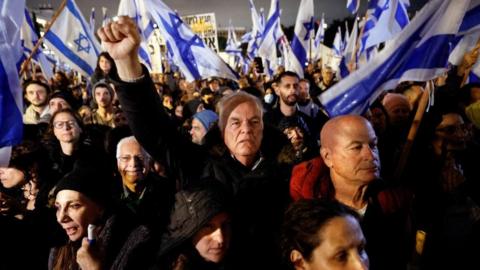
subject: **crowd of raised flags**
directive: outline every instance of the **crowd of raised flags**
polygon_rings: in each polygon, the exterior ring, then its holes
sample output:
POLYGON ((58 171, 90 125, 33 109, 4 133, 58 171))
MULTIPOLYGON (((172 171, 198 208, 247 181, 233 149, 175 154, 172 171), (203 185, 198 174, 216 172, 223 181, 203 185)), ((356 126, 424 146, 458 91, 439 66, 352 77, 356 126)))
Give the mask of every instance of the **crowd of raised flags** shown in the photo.
MULTIPOLYGON (((447 69, 448 63, 457 64, 464 53, 472 48, 480 35, 480 0, 431 0, 410 21, 407 11, 410 5, 409 0, 368 0, 366 16, 361 21, 359 13, 360 0, 346 0, 346 8, 356 16, 352 31, 337 32, 333 46, 336 57, 341 59, 339 67, 333 67, 343 79, 319 98, 331 116, 352 113, 362 113, 379 95, 383 90, 394 87, 397 83, 408 80, 425 81, 436 77, 447 69), (359 68, 355 72, 347 67, 352 63, 359 68), (385 47, 378 54, 374 53, 383 42, 385 47)), ((185 24, 177 13, 160 0, 141 0, 129 1, 121 0, 117 15, 127 15, 135 19, 143 40, 139 57, 148 67, 150 62, 146 45, 155 24, 166 43, 167 51, 166 60, 175 64, 188 81, 216 76, 236 80, 238 76, 234 69, 245 71, 255 57, 263 57, 266 73, 271 77, 279 64, 278 50, 286 70, 296 71, 302 78, 306 63, 319 59, 322 54, 325 21, 322 13, 320 27, 314 27, 319 16, 315 14, 313 0, 300 0, 292 41, 288 41, 281 27, 281 8, 279 0, 271 0, 270 10, 266 19, 263 10, 257 11, 253 0, 249 0, 253 28, 238 42, 233 25, 229 25, 227 45, 225 52, 235 58, 233 69, 214 52, 185 24), (246 54, 241 51, 241 43, 248 43, 246 54)), ((39 38, 36 34, 24 1, 5 0, 2 5, 1 24, 0 103, 0 147, 12 145, 21 139, 21 91, 18 81, 18 72, 11 68, 30 55, 39 38), (20 44, 20 34, 13 33, 22 29, 22 46, 13 44, 20 44), (21 48, 26 56, 17 52, 21 48)), ((67 0, 65 6, 43 37, 43 41, 58 58, 83 75, 90 76, 93 72, 101 47, 95 35, 95 12, 93 8, 88 24, 74 0, 67 0)), ((32 58, 47 76, 51 77, 52 63, 39 47, 32 58)), ((480 76, 480 63, 476 63, 469 77, 470 80, 478 80, 480 76)), ((109 21, 105 7, 102 11, 102 26, 109 21)))

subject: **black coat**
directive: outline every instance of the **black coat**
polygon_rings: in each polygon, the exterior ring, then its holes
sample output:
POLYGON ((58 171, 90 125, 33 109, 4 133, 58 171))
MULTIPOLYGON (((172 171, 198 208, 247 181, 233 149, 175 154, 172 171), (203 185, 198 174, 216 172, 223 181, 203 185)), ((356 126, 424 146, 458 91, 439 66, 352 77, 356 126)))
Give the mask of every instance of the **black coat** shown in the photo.
MULTIPOLYGON (((154 159, 164 161, 168 176, 177 179, 179 186, 185 187, 208 178, 220 181, 233 194, 234 230, 234 238, 233 247, 238 258, 238 267, 247 265, 251 270, 252 264, 261 267, 262 261, 270 267, 280 260, 274 256, 276 249, 275 239, 280 226, 283 211, 288 201, 288 181, 289 175, 280 175, 281 169, 272 157, 272 153, 276 153, 268 132, 264 132, 264 138, 262 144, 262 150, 268 148, 263 156, 257 159, 258 164, 252 168, 247 168, 232 158, 228 151, 219 156, 214 156, 204 147, 195 145, 186 138, 179 136, 174 124, 163 109, 159 97, 155 93, 154 87, 150 78, 147 74, 144 79, 136 83, 120 82, 117 92, 121 104, 135 137, 154 159)), ((144 68, 144 75, 149 73, 144 68)))

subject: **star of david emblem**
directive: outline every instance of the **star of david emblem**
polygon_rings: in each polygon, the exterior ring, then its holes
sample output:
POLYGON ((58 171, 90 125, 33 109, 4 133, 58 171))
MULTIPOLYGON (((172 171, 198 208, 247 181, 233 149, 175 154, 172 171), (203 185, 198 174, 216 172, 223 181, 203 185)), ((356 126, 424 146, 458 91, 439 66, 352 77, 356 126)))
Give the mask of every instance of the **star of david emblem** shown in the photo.
POLYGON ((183 22, 177 14, 169 13, 170 24, 161 17, 162 24, 164 25, 166 31, 170 36, 173 39, 174 43, 178 48, 181 57, 185 65, 195 78, 199 78, 200 76, 195 59, 195 57, 192 51, 192 47, 195 46, 205 48, 203 43, 201 39, 198 35, 194 35, 189 38, 183 38, 180 33, 183 22))
POLYGON ((313 16, 312 18, 311 16, 310 21, 308 21, 304 23, 303 24, 307 32, 306 31, 306 35, 304 39, 305 40, 311 39, 310 38, 311 31, 315 28, 314 27, 313 16))
POLYGON ((81 33, 80 32, 78 38, 74 40, 74 42, 77 46, 77 52, 85 51, 88 55, 90 48, 91 48, 90 43, 86 36, 81 33))

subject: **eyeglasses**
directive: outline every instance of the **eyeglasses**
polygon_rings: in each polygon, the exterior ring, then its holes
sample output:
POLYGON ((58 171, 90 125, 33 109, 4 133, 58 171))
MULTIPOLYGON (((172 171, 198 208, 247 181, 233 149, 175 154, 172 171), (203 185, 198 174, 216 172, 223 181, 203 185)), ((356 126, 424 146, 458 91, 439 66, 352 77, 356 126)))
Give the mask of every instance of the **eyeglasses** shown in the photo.
POLYGON ((147 161, 147 157, 140 155, 130 156, 132 155, 124 155, 126 156, 121 156, 117 158, 120 162, 128 163, 129 161, 133 159, 143 163, 146 159, 147 161))
POLYGON ((59 121, 53 122, 53 125, 55 129, 63 129, 66 125, 69 128, 76 127, 77 125, 76 121, 72 120, 68 120, 70 121, 59 121))

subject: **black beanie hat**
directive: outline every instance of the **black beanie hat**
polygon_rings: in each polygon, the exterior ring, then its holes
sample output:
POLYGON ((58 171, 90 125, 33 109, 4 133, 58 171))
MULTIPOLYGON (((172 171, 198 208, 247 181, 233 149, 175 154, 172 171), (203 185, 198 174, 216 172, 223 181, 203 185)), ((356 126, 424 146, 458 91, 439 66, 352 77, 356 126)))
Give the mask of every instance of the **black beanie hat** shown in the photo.
POLYGON ((60 98, 66 101, 70 106, 73 110, 79 109, 76 107, 78 107, 76 102, 71 92, 70 92, 66 90, 55 90, 50 96, 49 100, 50 100, 54 98, 60 98))
POLYGON ((110 207, 113 200, 110 189, 110 185, 112 182, 112 175, 108 173, 105 169, 98 165, 91 162, 91 161, 79 159, 75 163, 72 171, 65 175, 56 185, 54 194, 55 196, 62 190, 72 190, 81 193, 93 201, 105 207, 110 207))

